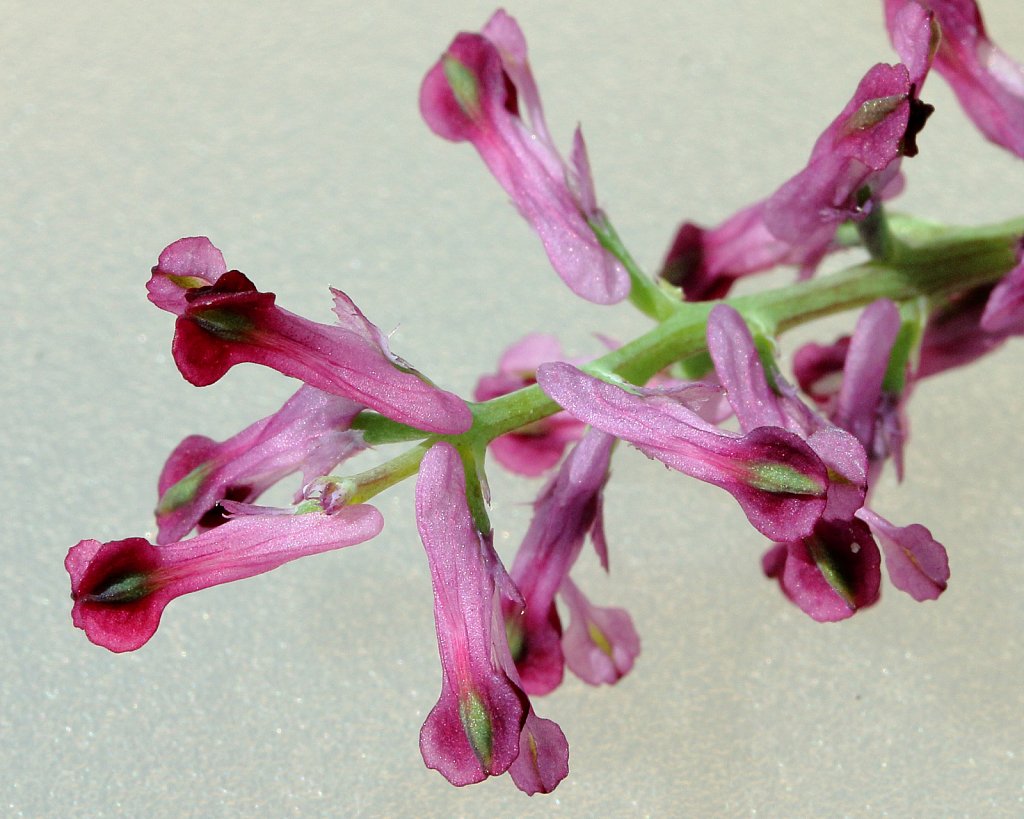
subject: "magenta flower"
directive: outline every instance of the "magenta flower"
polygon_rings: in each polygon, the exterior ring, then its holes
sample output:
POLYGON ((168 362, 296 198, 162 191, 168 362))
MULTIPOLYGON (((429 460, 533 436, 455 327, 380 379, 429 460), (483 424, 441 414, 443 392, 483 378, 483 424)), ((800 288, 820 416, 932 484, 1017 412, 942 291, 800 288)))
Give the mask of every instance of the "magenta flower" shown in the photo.
POLYGON ((1024 333, 1024 238, 1017 247, 1018 264, 994 287, 986 303, 980 322, 980 327, 984 332, 998 336, 1017 335, 1024 333))
POLYGON ((1024 335, 1024 238, 1017 239, 1015 249, 1016 265, 995 285, 982 285, 954 295, 929 316, 921 342, 919 362, 915 377, 922 378, 938 374, 948 369, 965 365, 998 348, 1010 337, 1024 335))
POLYGON ((773 372, 770 386, 751 334, 741 316, 728 305, 715 306, 708 320, 709 351, 743 430, 751 430, 763 424, 780 425, 803 436, 831 470, 830 496, 822 519, 808 538, 777 544, 766 555, 762 563, 767 575, 778 579, 784 593, 814 619, 830 621, 847 617, 878 599, 880 556, 872 532, 881 540, 892 585, 920 600, 937 598, 949 576, 945 550, 923 526, 896 527, 864 506, 866 493, 885 459, 899 450, 903 440, 902 426, 892 418, 901 412, 900 398, 886 393, 882 387, 901 320, 894 304, 882 299, 867 308, 859 320, 844 363, 844 375, 833 413, 834 426, 799 402, 779 373, 773 372))
POLYGON ((608 558, 602 523, 602 491, 606 481, 614 437, 592 429, 583 438, 566 459, 557 474, 545 487, 535 502, 533 519, 513 562, 511 573, 526 607, 509 602, 505 607, 505 627, 513 657, 525 691, 531 694, 545 694, 557 687, 562 680, 564 663, 561 623, 555 603, 555 596, 564 586, 589 532, 604 563, 608 558))
POLYGON ((909 7, 921 6, 933 13, 941 34, 934 62, 935 68, 949 83, 966 113, 984 135, 991 141, 1024 158, 1024 68, 999 49, 988 37, 978 5, 974 0, 884 0, 887 25, 899 51, 896 32, 901 17, 909 7))
POLYGON ((429 432, 456 434, 466 431, 473 421, 469 410, 461 399, 430 384, 388 349, 386 338, 374 324, 370 323, 344 293, 332 289, 339 326, 317 324, 277 307, 273 293, 262 293, 239 271, 218 272, 223 263, 221 255, 204 237, 180 240, 164 250, 149 282, 150 299, 158 306, 177 315, 172 351, 180 372, 189 382, 201 387, 218 381, 233 365, 244 362, 260 363, 326 392, 347 397, 398 421, 429 432))
MULTIPOLYGON (((566 446, 581 437, 585 425, 566 413, 557 413, 533 424, 494 439, 489 448, 500 464, 512 472, 531 477, 539 476, 557 464, 564 453, 566 446)), ((474 396, 476 401, 485 401, 536 383, 536 368, 545 362, 566 360, 557 339, 550 335, 537 333, 528 335, 508 348, 500 359, 497 373, 483 376, 478 381, 474 396)))
POLYGON ((829 482, 824 464, 807 444, 791 432, 778 428, 760 428, 743 435, 717 429, 670 393, 653 390, 631 392, 588 375, 566 363, 550 363, 538 368, 538 381, 544 391, 571 414, 594 427, 629 442, 648 455, 685 474, 724 488, 736 498, 751 524, 768 537, 782 542, 808 535, 824 510, 829 482))
POLYGON ((359 403, 303 385, 276 413, 257 422, 226 441, 218 443, 202 435, 190 435, 177 446, 165 464, 158 483, 160 499, 156 511, 159 528, 157 543, 164 544, 181 539, 197 525, 203 530, 226 521, 221 501, 251 503, 279 480, 298 470, 303 471, 303 484, 330 471, 338 464, 363 448, 361 433, 349 429, 352 420, 364 407, 359 403))
POLYGON ((547 129, 537 89, 529 64, 525 39, 516 21, 501 9, 493 15, 480 34, 459 33, 437 64, 426 75, 420 93, 420 110, 430 129, 447 140, 471 142, 523 217, 537 233, 556 272, 577 295, 602 305, 623 300, 630 292, 630 282, 624 267, 602 246, 594 231, 607 225, 604 214, 597 206, 585 145, 579 129, 575 132, 571 162, 566 164, 557 151, 547 129))
POLYGON ((686 300, 706 300, 724 297, 737 278, 785 264, 798 266, 809 274, 833 247, 836 230, 846 220, 863 220, 875 202, 896 194, 900 186, 900 158, 917 154, 915 139, 931 109, 916 98, 927 71, 931 32, 928 18, 922 11, 917 17, 904 19, 901 34, 909 49, 904 65, 877 64, 865 74, 849 103, 816 141, 807 165, 769 197, 739 211, 715 228, 707 229, 688 222, 681 226, 663 262, 661 277, 682 288, 686 300))
POLYGON ((572 672, 591 685, 614 684, 631 670, 640 651, 640 640, 629 614, 624 609, 594 606, 568 576, 560 586, 560 593, 570 610, 569 624, 562 638, 562 647, 567 665, 572 672))
POLYGON ((420 535, 427 554, 434 591, 435 621, 443 675, 441 695, 421 728, 420 747, 426 766, 437 770, 454 785, 467 785, 511 769, 514 780, 528 791, 549 790, 567 773, 568 748, 558 726, 533 716, 529 701, 515 678, 515 665, 502 659, 509 652, 500 613, 502 596, 511 598, 517 595, 493 548, 491 536, 479 533, 467 504, 464 468, 455 447, 443 442, 432 447, 423 458, 416 488, 416 513, 420 535))
POLYGON ((880 587, 880 556, 878 548, 867 526, 855 519, 847 522, 819 521, 812 536, 788 542, 777 544, 764 555, 762 564, 765 575, 777 579, 784 594, 804 612, 818 622, 832 622, 847 618, 877 601, 880 587))
POLYGON ((380 533, 384 520, 375 508, 365 505, 348 507, 334 515, 253 516, 237 519, 185 541, 157 547, 140 537, 104 543, 94 540, 83 540, 70 549, 64 564, 71 578, 72 618, 92 642, 116 652, 132 651, 144 645, 157 630, 164 608, 173 598, 209 587, 267 572, 295 559, 364 542, 380 533))

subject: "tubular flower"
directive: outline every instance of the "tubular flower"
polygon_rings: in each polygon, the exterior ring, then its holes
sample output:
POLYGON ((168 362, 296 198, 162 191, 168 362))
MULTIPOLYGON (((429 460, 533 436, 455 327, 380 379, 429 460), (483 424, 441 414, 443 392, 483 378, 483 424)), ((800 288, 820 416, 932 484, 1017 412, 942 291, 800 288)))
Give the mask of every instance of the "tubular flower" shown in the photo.
POLYGON ((275 306, 275 294, 261 292, 238 270, 217 273, 224 263, 221 254, 203 237, 179 240, 163 251, 149 283, 150 298, 156 305, 177 315, 172 351, 177 366, 187 381, 200 387, 216 382, 235 364, 249 362, 262 364, 324 391, 352 399, 394 420, 430 432, 454 434, 468 430, 473 418, 463 400, 428 383, 388 349, 386 338, 358 309, 344 293, 332 289, 338 325, 317 324, 275 306))
POLYGON ((558 727, 536 717, 515 676, 515 665, 501 660, 509 651, 500 618, 501 596, 518 597, 493 548, 491 536, 479 532, 468 507, 463 465, 454 447, 442 441, 431 448, 423 458, 416 488, 416 513, 420 535, 427 554, 434 591, 434 614, 443 675, 441 695, 421 728, 420 747, 426 766, 437 770, 454 785, 466 785, 513 768, 513 779, 529 792, 553 788, 565 774, 554 776, 553 767, 562 756, 549 745, 561 739, 567 771, 567 746, 558 727), (525 749, 528 755, 513 767, 525 749))
POLYGON ((72 618, 92 642, 116 652, 132 651, 144 645, 156 631, 164 608, 173 598, 205 588, 267 572, 297 558, 361 543, 376 536, 384 526, 380 513, 372 506, 358 505, 345 508, 333 516, 316 513, 288 516, 252 516, 241 518, 184 541, 158 547, 139 537, 104 543, 94 540, 83 540, 70 549, 64 564, 71 578, 72 618))
MULTIPOLYGON (((490 445, 491 454, 509 471, 530 477, 539 476, 557 464, 569 443, 578 440, 583 433, 584 424, 566 413, 557 413, 535 423, 494 439, 490 445)), ((566 360, 557 339, 551 335, 537 333, 528 335, 505 350, 499 362, 497 373, 480 377, 474 395, 475 401, 485 401, 536 383, 536 368, 544 362, 566 360)))
POLYGON ((932 109, 916 99, 928 69, 931 40, 930 19, 921 9, 917 15, 902 20, 901 35, 908 48, 904 64, 873 66, 862 79, 849 103, 816 141, 806 167, 767 198, 740 211, 712 230, 688 222, 681 226, 663 262, 661 276, 682 289, 685 299, 693 301, 724 297, 736 279, 783 264, 799 266, 809 274, 832 248, 837 228, 846 220, 861 220, 870 212, 873 203, 896 194, 900 187, 900 158, 917 154, 915 138, 932 109))
POLYGON ((902 436, 888 436, 886 414, 895 402, 886 399, 882 387, 901 319, 893 303, 883 300, 870 305, 862 315, 849 346, 842 383, 833 416, 836 426, 805 407, 775 371, 770 386, 751 334, 741 316, 727 304, 714 307, 708 320, 708 342, 713 361, 743 430, 752 430, 763 424, 780 425, 802 435, 830 467, 832 491, 822 519, 808 537, 775 545, 766 555, 762 564, 767 575, 778 579, 785 594, 818 621, 842 619, 878 599, 880 555, 872 533, 880 536, 892 584, 919 600, 939 596, 948 578, 945 550, 923 526, 896 527, 863 505, 868 489, 885 458, 892 453, 891 438, 902 442, 902 436), (906 565, 919 560, 925 567, 916 575, 906 565))
POLYGON ((978 4, 973 0, 884 0, 886 22, 898 50, 897 33, 900 18, 909 7, 920 6, 932 12, 941 31, 941 38, 934 62, 936 71, 949 83, 966 113, 987 139, 1024 158, 1024 68, 999 49, 988 37, 978 4))
POLYGON ((592 429, 583 438, 563 463, 557 475, 548 483, 535 502, 533 519, 512 565, 511 574, 526 606, 506 605, 505 626, 514 660, 525 690, 531 694, 545 694, 558 686, 562 680, 564 661, 561 623, 555 603, 556 592, 563 591, 571 569, 580 554, 586 535, 590 533, 604 562, 606 554, 601 512, 603 487, 606 481, 614 437, 592 429))
POLYGON ((359 403, 303 385, 276 413, 255 423, 221 444, 201 435, 188 436, 176 447, 164 466, 158 485, 160 499, 156 511, 159 532, 157 542, 163 544, 181 539, 197 525, 203 530, 226 521, 221 501, 251 503, 272 485, 293 472, 303 470, 303 483, 328 472, 339 463, 363 448, 362 433, 348 429, 352 420, 364 407, 359 403))
POLYGON ((529 65, 525 37, 514 19, 500 10, 493 15, 480 34, 460 33, 425 78, 420 93, 420 110, 429 127, 440 136, 453 142, 470 141, 526 221, 537 233, 556 272, 577 295, 600 304, 618 303, 630 293, 629 276, 621 264, 603 247, 595 231, 607 230, 607 220, 597 204, 584 141, 578 128, 574 135, 572 157, 568 165, 560 156, 547 129, 537 88, 529 65))
POLYGON ((751 524, 768 537, 778 540, 796 539, 809 534, 824 510, 829 483, 825 465, 807 444, 791 432, 778 428, 757 428, 744 436, 715 428, 671 393, 638 389, 635 393, 592 377, 567 363, 550 363, 538 368, 538 382, 544 391, 571 414, 594 427, 629 442, 650 457, 655 458, 674 469, 727 490, 736 498, 751 524))

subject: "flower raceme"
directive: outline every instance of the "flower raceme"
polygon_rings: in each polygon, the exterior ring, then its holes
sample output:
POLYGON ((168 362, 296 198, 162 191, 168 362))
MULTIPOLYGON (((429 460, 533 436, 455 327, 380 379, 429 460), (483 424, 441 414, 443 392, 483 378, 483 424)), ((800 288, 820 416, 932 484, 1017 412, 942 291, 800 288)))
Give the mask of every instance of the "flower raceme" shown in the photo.
POLYGON ((568 165, 560 156, 549 133, 542 110, 538 90, 529 65, 525 37, 514 19, 500 10, 493 15, 480 34, 460 33, 424 79, 420 94, 420 110, 430 129, 449 141, 470 141, 526 221, 537 233, 556 272, 577 295, 602 305, 622 301, 630 292, 630 279, 624 267, 601 243, 596 231, 607 230, 606 218, 597 205, 585 144, 579 129, 575 132, 571 159, 568 165))
POLYGON ((892 404, 883 395, 884 378, 900 324, 899 313, 890 301, 878 301, 864 310, 850 343, 843 378, 833 424, 804 406, 776 371, 769 382, 749 328, 739 314, 727 305, 715 306, 708 318, 708 348, 742 430, 753 430, 768 424, 785 428, 803 437, 828 465, 832 479, 828 504, 810 536, 786 540, 769 551, 763 563, 766 574, 778 578, 784 593, 814 619, 828 621, 841 619, 874 602, 878 597, 880 558, 871 530, 880 535, 891 582, 918 600, 933 599, 944 590, 949 576, 945 550, 923 526, 897 527, 864 506, 869 484, 879 472, 871 463, 888 455, 889 449, 875 445, 892 404))
POLYGON ((916 154, 915 138, 930 110, 918 97, 933 60, 987 137, 1024 157, 1022 72, 989 41, 975 3, 961 0, 885 0, 887 22, 900 65, 877 64, 864 75, 848 104, 818 138, 805 167, 770 195, 709 230, 687 222, 677 234, 661 274, 691 301, 723 297, 740 276, 781 264, 797 265, 806 276, 837 246, 838 228, 853 222, 873 261, 836 277, 713 305, 680 304, 643 278, 598 205, 580 130, 566 162, 548 132, 522 31, 511 17, 498 10, 479 34, 461 33, 425 76, 419 107, 431 129, 446 140, 470 142, 543 244, 553 267, 575 294, 602 305, 630 298, 657 326, 587 365, 569 362, 553 336, 533 332, 504 352, 496 372, 478 380, 474 405, 438 387, 390 351, 388 340, 341 291, 332 290, 336 324, 318 324, 281 309, 203 237, 184 238, 164 248, 147 284, 151 302, 176 316, 172 353, 182 376, 197 387, 213 383, 239 362, 259 363, 303 383, 280 409, 221 442, 191 434, 173 450, 158 481, 157 540, 80 541, 67 553, 75 623, 95 643, 117 652, 135 650, 152 638, 167 604, 180 595, 270 571, 291 560, 364 542, 382 531, 382 515, 363 501, 416 473, 415 514, 431 580, 442 689, 419 734, 424 763, 458 786, 506 773, 525 794, 550 793, 568 774, 568 743, 559 725, 538 715, 530 698, 558 687, 567 668, 589 685, 614 684, 632 669, 641 648, 637 631, 624 609, 594 605, 571 576, 588 537, 604 570, 610 564, 603 522, 604 491, 617 438, 677 471, 727 490, 770 546, 761 564, 790 600, 819 622, 845 619, 879 598, 883 555, 890 583, 917 600, 937 599, 950 577, 945 549, 923 525, 895 526, 870 507, 872 489, 889 459, 902 479, 906 404, 916 380, 971 361, 1024 329, 1024 222, 959 231, 886 218, 879 204, 901 188, 901 158, 916 154), (508 573, 494 548, 483 459, 488 451, 507 469, 529 477, 552 473, 534 502, 531 522, 508 573), (796 381, 817 406, 811 410, 783 377, 773 356, 776 332, 824 314, 865 306, 851 335, 827 346, 808 345, 795 358, 796 381), (353 475, 327 474, 374 443, 412 442, 402 455, 353 475), (253 505, 266 489, 297 472, 303 481, 289 509, 253 505), (674 381, 680 371, 708 373, 702 382, 674 381))

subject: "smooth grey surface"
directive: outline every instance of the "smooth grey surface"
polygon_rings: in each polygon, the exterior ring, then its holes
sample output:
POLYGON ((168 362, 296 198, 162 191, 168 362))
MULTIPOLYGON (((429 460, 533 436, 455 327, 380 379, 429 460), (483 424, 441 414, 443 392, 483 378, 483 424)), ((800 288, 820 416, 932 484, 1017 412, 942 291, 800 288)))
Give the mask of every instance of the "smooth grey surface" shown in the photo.
MULTIPOLYGON (((536 707, 561 724, 571 743, 571 775, 551 797, 524 798, 506 777, 458 791, 421 765, 416 736, 440 686, 428 573, 412 520, 410 486, 380 498, 388 527, 376 541, 174 602, 153 642, 134 654, 113 657, 72 628, 63 554, 78 539, 151 534, 156 475, 172 446, 192 431, 223 438, 276 408, 294 386, 274 373, 243 367, 204 391, 184 384, 168 356, 172 319, 147 303, 143 285, 160 249, 181 235, 208 234, 228 258, 293 311, 329 321, 328 284, 343 288, 393 339, 393 347, 445 386, 467 394, 508 343, 530 330, 558 330, 571 353, 594 352, 593 330, 624 339, 646 326, 628 307, 604 309, 577 301, 550 271, 539 245, 468 146, 442 143, 419 120, 415 101, 421 77, 457 30, 480 28, 493 7, 453 1, 440 12, 420 3, 4 3, 0 50, 0 351, 3 373, 0 483, 7 511, 2 529, 0 814, 35 817, 377 816, 381 815, 1016 816, 1024 812, 1021 503, 1020 344, 917 390, 906 484, 881 486, 876 506, 899 523, 924 522, 950 549, 953 579, 941 602, 920 605, 887 588, 879 605, 838 626, 816 625, 788 605, 758 571, 763 544, 726 495, 622 450, 606 498, 613 575, 606 582, 587 552, 583 575, 597 600, 629 607, 644 642, 636 670, 615 689, 592 689, 572 680, 536 707)), ((600 198, 641 263, 655 267, 682 218, 714 223, 791 175, 872 62, 895 60, 881 25, 880 3, 746 3, 520 3, 509 9, 523 25, 555 138, 566 147, 576 121, 584 122, 600 198)), ((943 81, 933 76, 924 95, 939 109, 921 138, 900 208, 966 224, 1021 214, 1024 164, 984 142, 964 119, 943 81)), ((524 531, 535 483, 510 479, 492 468, 498 545, 507 557, 524 531)), ((1008 0, 986 4, 991 32, 1011 53, 1024 58, 1024 5, 1008 0)))

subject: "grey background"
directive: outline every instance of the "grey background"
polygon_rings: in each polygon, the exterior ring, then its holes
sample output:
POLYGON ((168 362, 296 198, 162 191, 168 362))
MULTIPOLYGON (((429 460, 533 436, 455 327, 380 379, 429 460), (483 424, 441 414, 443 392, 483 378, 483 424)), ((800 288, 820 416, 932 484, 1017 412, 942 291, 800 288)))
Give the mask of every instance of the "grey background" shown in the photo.
MULTIPOLYGON (((524 798, 506 777, 458 791, 421 764, 416 736, 440 686, 428 578, 406 484, 379 499, 388 526, 376 541, 174 602, 154 640, 134 655, 110 656, 71 627, 63 555, 77 539, 151 534, 156 475, 172 446, 192 431, 223 438, 276 408, 294 385, 273 373, 243 366, 204 391, 185 385, 168 356, 172 319, 147 303, 143 285, 160 249, 182 235, 207 234, 236 265, 293 311, 329 321, 328 284, 343 288, 393 339, 393 347, 442 384, 466 394, 508 343, 530 330, 557 330, 575 355, 595 351, 594 330, 626 339, 646 326, 628 307, 600 308, 576 300, 550 271, 539 245, 469 148, 438 141, 417 117, 419 80, 458 29, 479 29, 492 6, 451 1, 439 12, 419 3, 4 3, 0 41, 0 332, 4 517, 0 569, 0 814, 33 817, 492 815, 1019 815, 1024 809, 1022 589, 1019 346, 921 387, 914 398, 907 484, 880 486, 876 507, 900 523, 923 522, 950 548, 953 579, 941 602, 921 605, 888 588, 878 606, 841 625, 817 626, 791 607, 758 571, 763 544, 727 496, 622 450, 606 498, 613 573, 606 581, 587 552, 581 574, 597 601, 628 606, 644 640, 635 671, 615 689, 591 689, 573 680, 537 704, 570 738, 572 771, 553 796, 524 798)), ((801 166, 814 140, 874 61, 895 61, 882 28, 880 3, 748 3, 519 3, 509 9, 525 28, 553 134, 567 148, 574 123, 583 121, 601 200, 639 260, 653 269, 682 218, 712 223, 769 191, 801 166)), ((1024 165, 977 136, 937 76, 924 94, 939 109, 922 136, 901 209, 965 224, 1020 215, 1024 165)), ((508 478, 493 468, 497 542, 507 557, 524 530, 535 483, 508 478)), ((1008 0, 986 4, 990 31, 1008 51, 1024 59, 1024 5, 1008 0)))

